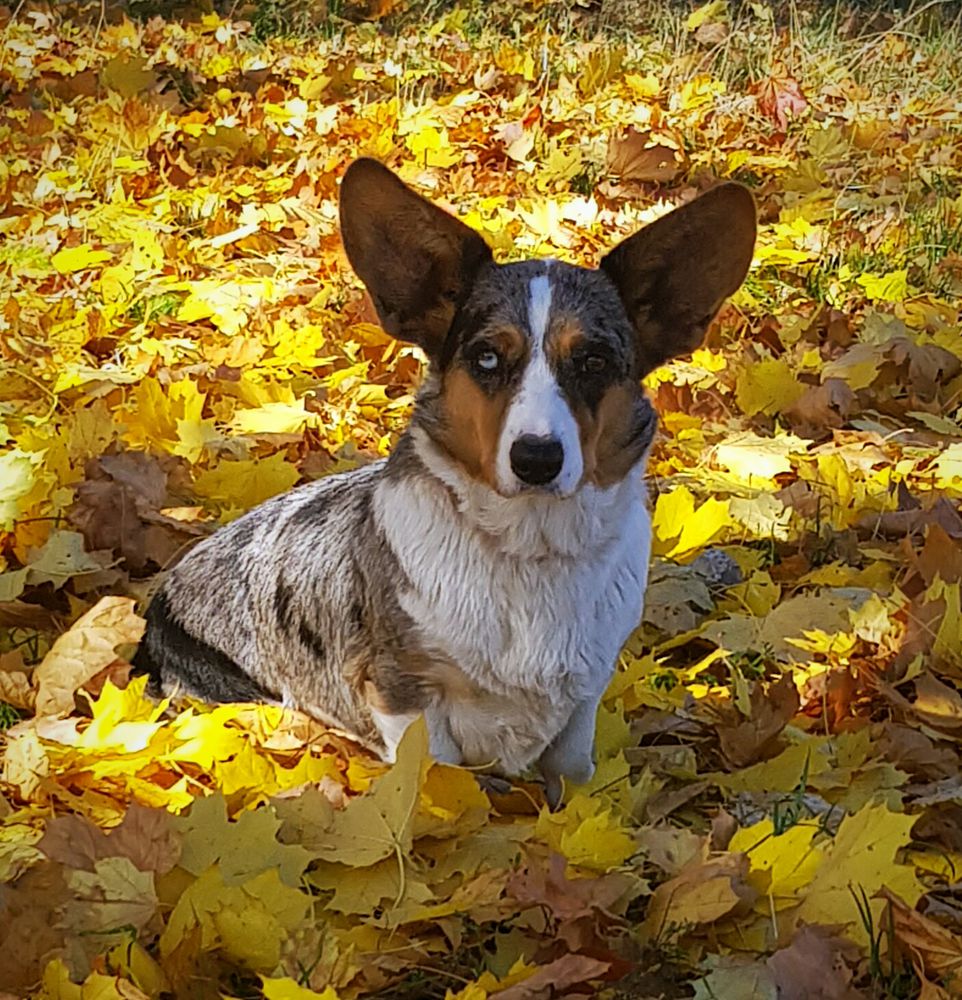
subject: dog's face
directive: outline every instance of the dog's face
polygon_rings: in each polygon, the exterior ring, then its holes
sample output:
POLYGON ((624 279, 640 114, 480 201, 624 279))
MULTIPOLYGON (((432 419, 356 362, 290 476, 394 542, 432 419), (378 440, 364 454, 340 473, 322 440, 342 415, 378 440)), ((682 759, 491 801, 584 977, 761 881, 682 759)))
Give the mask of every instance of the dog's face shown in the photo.
POLYGON ((598 271, 545 260, 497 266, 481 236, 416 194, 376 161, 358 160, 345 173, 341 197, 341 228, 349 260, 368 288, 386 332, 421 345, 431 361, 431 375, 415 418, 439 445, 471 475, 506 497, 533 491, 569 497, 587 482, 604 487, 621 479, 648 450, 656 419, 639 380, 663 361, 696 348, 721 302, 741 284, 751 259, 755 235, 755 210, 750 194, 738 184, 723 184, 630 237, 604 258, 598 271))
POLYGON ((534 490, 569 496, 585 481, 606 485, 622 477, 649 444, 654 428, 654 414, 639 384, 635 335, 610 281, 602 273, 551 261, 529 261, 503 266, 489 264, 481 268, 463 305, 459 309, 435 365, 436 396, 430 407, 441 417, 428 423, 433 437, 474 476, 483 480, 505 497, 534 490))

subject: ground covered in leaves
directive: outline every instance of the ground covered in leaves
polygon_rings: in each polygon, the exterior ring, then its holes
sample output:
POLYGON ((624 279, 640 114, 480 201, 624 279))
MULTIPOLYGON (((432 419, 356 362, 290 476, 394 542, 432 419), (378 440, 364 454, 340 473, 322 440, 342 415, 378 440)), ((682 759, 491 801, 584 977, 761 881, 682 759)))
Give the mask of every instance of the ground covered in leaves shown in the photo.
POLYGON ((689 14, 622 5, 623 21, 583 3, 411 9, 395 25, 330 23, 313 39, 261 41, 243 20, 69 20, 69 4, 0 11, 0 200, 0 992, 58 997, 407 997, 520 1000, 554 997, 962 997, 962 599, 962 329, 962 151, 958 29, 931 3, 902 14, 818 13, 715 1, 689 14), (135 612, 157 574, 197 539, 274 493, 387 452, 409 410, 422 361, 383 335, 341 253, 336 226, 337 179, 356 154, 375 155, 484 233, 503 260, 541 254, 589 264, 618 239, 723 176, 753 186, 762 223, 754 269, 699 351, 648 379, 664 424, 651 464, 656 553, 645 621, 625 652, 599 717, 599 774, 551 815, 535 782, 489 798, 466 772, 427 760, 423 728, 412 728, 389 772, 344 737, 277 708, 152 703, 126 664, 143 626, 135 612))

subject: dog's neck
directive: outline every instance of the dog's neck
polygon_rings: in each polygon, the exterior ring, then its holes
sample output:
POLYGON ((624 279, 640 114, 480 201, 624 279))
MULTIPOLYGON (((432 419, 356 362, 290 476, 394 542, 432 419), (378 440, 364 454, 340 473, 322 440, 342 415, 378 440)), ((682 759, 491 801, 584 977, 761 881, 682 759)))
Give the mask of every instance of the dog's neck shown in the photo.
MULTIPOLYGON (((504 497, 487 485, 473 478, 438 445, 424 428, 414 424, 406 431, 387 463, 386 476, 403 495, 403 503, 423 508, 424 516, 438 517, 439 503, 463 524, 464 529, 479 534, 486 546, 504 556, 525 559, 579 559, 619 539, 624 519, 632 506, 646 502, 643 475, 646 458, 642 458, 623 480, 605 489, 588 483, 567 499, 540 494, 522 494, 512 497, 504 497)), ((413 511, 403 513, 405 520, 413 511)))

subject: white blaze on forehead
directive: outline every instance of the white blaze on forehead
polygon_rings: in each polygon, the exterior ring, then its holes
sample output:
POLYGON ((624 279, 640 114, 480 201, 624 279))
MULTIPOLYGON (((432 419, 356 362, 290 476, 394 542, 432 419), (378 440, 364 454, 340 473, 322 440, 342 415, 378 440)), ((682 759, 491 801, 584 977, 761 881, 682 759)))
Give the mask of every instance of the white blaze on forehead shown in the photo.
POLYGON ((532 279, 529 284, 529 294, 528 319, 533 349, 538 349, 543 353, 544 340, 547 332, 552 298, 552 289, 548 275, 544 274, 532 279))
POLYGON ((583 465, 578 424, 562 394, 555 375, 547 361, 545 343, 549 327, 552 299, 552 287, 548 273, 532 278, 529 283, 528 320, 529 334, 529 356, 516 396, 509 408, 501 433, 496 464, 496 473, 501 491, 508 495, 518 492, 526 485, 513 473, 510 461, 510 448, 518 438, 527 435, 557 439, 565 452, 562 470, 551 485, 560 495, 570 495, 578 487, 583 471, 583 465))

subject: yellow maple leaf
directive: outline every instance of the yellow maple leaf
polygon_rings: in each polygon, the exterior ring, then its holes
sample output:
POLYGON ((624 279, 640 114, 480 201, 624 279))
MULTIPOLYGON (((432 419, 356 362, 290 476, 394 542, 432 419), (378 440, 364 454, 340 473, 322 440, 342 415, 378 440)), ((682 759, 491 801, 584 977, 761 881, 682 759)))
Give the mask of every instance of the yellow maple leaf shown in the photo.
POLYGON ((872 943, 859 913, 856 898, 870 905, 878 931, 885 900, 872 898, 884 886, 913 906, 925 890, 917 878, 914 867, 898 863, 896 854, 911 841, 911 830, 918 817, 890 811, 884 804, 867 806, 843 820, 834 838, 824 849, 824 860, 812 880, 797 912, 797 919, 809 924, 848 925, 848 934, 866 949, 872 943))
POLYGON ((289 977, 273 978, 261 977, 263 992, 265 1000, 338 1000, 338 995, 334 989, 329 986, 319 993, 302 986, 295 980, 289 977))
POLYGON ((748 431, 729 436, 715 448, 714 456, 718 463, 726 468, 744 482, 761 485, 782 473, 792 471, 791 454, 805 451, 809 442, 793 435, 786 434, 775 437, 765 437, 748 431))
POLYGON ((599 799, 576 793, 562 810, 553 813, 544 808, 539 815, 535 828, 535 835, 553 849, 564 856, 570 864, 600 872, 606 872, 624 863, 636 851, 636 842, 629 829, 624 826, 620 818, 599 799))
POLYGON ((170 724, 171 733, 175 741, 168 754, 170 760, 193 762, 205 770, 211 770, 216 762, 227 761, 243 751, 249 745, 242 730, 235 725, 228 725, 236 716, 236 708, 231 705, 221 705, 206 711, 189 708, 180 713, 170 724))
POLYGON ((67 274, 92 268, 111 259, 112 255, 109 251, 93 249, 90 244, 85 243, 77 246, 61 250, 54 254, 51 261, 56 270, 63 274, 67 274))
POLYGON ((685 23, 686 28, 690 33, 696 30, 704 23, 715 20, 725 15, 727 11, 727 0, 708 0, 710 1, 697 8, 688 16, 685 23))
POLYGON ((685 487, 681 486, 658 496, 652 520, 653 540, 653 552, 657 555, 665 555, 674 559, 684 558, 698 551, 720 536, 731 522, 729 511, 729 502, 710 498, 696 508, 694 495, 685 487))
POLYGON ((26 452, 15 448, 0 456, 0 530, 8 531, 13 528, 15 520, 21 512, 21 502, 33 489, 36 479, 36 470, 43 457, 42 453, 26 452))
POLYGON ((220 948, 230 957, 253 971, 272 973, 279 963, 283 944, 303 924, 311 899, 304 893, 283 883, 276 868, 269 869, 238 885, 226 885, 218 868, 215 864, 208 869, 182 893, 169 917, 159 943, 162 958, 168 957, 187 936, 197 933, 202 950, 211 951, 220 948))
POLYGON ((908 296, 907 269, 901 269, 879 275, 867 272, 860 275, 856 278, 856 282, 864 289, 866 297, 872 301, 901 302, 908 296))
POLYGON ((299 479, 299 472, 287 459, 283 451, 265 458, 249 460, 223 460, 211 469, 202 472, 195 478, 194 489, 197 495, 229 506, 232 510, 240 512, 251 508, 275 495, 290 489, 299 479))
POLYGON ((758 413, 773 414, 782 412, 794 404, 806 390, 806 386, 800 382, 784 358, 771 358, 744 367, 739 374, 736 383, 736 401, 746 416, 753 416, 758 413))
POLYGON ((419 165, 444 168, 452 166, 460 161, 462 154, 460 150, 451 145, 447 129, 438 129, 428 125, 405 137, 405 143, 419 165))
POLYGON ((134 236, 130 265, 135 272, 140 273, 157 271, 162 268, 165 258, 164 251, 155 232, 150 229, 141 227, 134 236))
POLYGON ((294 403, 280 402, 270 402, 256 408, 246 409, 236 411, 230 425, 234 433, 255 435, 260 434, 300 434, 306 427, 317 425, 318 415, 305 410, 302 400, 294 403))
POLYGON ((772 820, 766 818, 751 826, 740 828, 729 843, 729 850, 745 852, 749 857, 751 868, 748 881, 759 893, 760 898, 755 905, 757 911, 766 913, 796 905, 798 892, 809 885, 823 860, 823 851, 811 843, 820 831, 817 824, 798 823, 776 837, 772 820))
POLYGON ((490 802, 471 773, 461 768, 440 764, 435 764, 428 769, 422 786, 418 813, 415 823, 415 837, 434 834, 448 836, 467 833, 484 823, 490 811, 490 802))
POLYGON ((90 707, 93 718, 91 723, 80 735, 76 743, 78 747, 93 749, 116 746, 137 749, 145 747, 161 725, 158 721, 165 711, 169 703, 166 699, 156 702, 145 695, 148 677, 143 675, 131 679, 126 688, 117 688, 109 679, 104 685, 98 698, 90 700, 90 707))

